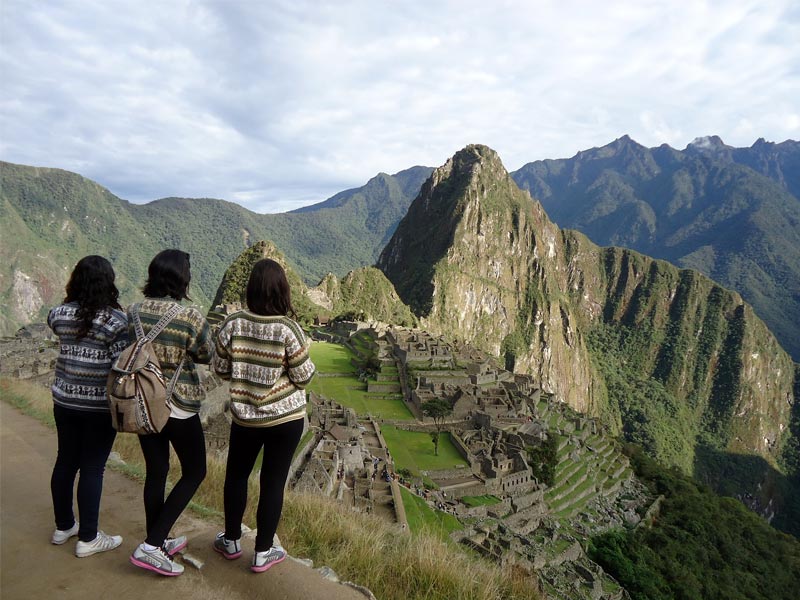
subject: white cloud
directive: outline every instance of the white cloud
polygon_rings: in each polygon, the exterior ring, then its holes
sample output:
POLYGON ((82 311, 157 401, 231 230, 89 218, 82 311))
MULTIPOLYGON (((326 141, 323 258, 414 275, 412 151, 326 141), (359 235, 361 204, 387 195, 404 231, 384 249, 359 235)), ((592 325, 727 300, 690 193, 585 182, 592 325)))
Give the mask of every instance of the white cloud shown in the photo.
POLYGON ((697 136, 717 134, 730 145, 749 145, 759 136, 778 142, 799 132, 796 98, 800 96, 800 14, 792 0, 687 2, 615 0, 595 4, 573 0, 535 2, 377 2, 366 0, 337 2, 184 0, 179 2, 74 0, 38 3, 4 0, 0 36, 0 159, 70 169, 97 180, 125 199, 143 201, 165 196, 221 197, 270 213, 322 200, 342 189, 360 185, 379 171, 394 172, 416 164, 438 165, 466 143, 479 142, 495 147, 510 170, 534 159, 564 157, 628 133, 641 144, 684 146, 697 136))

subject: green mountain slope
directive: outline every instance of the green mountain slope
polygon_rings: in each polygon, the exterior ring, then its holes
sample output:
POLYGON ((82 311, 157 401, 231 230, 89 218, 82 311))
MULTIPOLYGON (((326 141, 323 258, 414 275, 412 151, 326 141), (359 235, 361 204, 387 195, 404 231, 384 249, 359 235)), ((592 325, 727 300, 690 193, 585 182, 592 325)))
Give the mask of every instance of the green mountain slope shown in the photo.
POLYGON ((582 152, 569 159, 539 161, 527 164, 511 175, 518 184, 539 200, 553 220, 563 227, 578 229, 599 244, 625 246, 680 266, 696 269, 743 295, 796 360, 800 354, 800 264, 800 143, 790 140, 777 145, 759 140, 750 148, 731 148, 715 137, 700 139, 681 152, 665 145, 648 149, 625 136, 606 146, 582 152))
POLYGON ((788 428, 793 397, 794 370, 792 361, 753 310, 737 295, 695 271, 683 270, 627 249, 598 247, 577 231, 560 230, 547 217, 541 205, 517 187, 494 152, 483 146, 468 146, 431 175, 379 259, 380 267, 430 331, 458 335, 488 351, 503 355, 509 368, 537 376, 545 390, 579 410, 600 415, 630 439, 643 444, 658 459, 693 473, 699 448, 712 447, 722 452, 758 454, 775 465, 792 438, 788 428))
POLYGON ((330 271, 341 276, 358 267, 373 264, 391 231, 404 212, 430 169, 418 166, 392 176, 381 173, 362 187, 343 192, 326 202, 293 213, 260 215, 223 200, 168 198, 137 206, 120 199, 94 182, 67 171, 0 163, 0 260, 0 296, 5 308, 0 315, 0 335, 9 335, 21 325, 43 318, 48 308, 60 300, 70 270, 80 257, 92 253, 108 256, 115 265, 124 301, 133 301, 145 279, 147 265, 154 254, 165 247, 179 247, 191 254, 193 281, 190 292, 195 303, 209 309, 222 275, 235 258, 257 240, 270 239, 286 253, 287 260, 307 284, 315 284, 330 271))

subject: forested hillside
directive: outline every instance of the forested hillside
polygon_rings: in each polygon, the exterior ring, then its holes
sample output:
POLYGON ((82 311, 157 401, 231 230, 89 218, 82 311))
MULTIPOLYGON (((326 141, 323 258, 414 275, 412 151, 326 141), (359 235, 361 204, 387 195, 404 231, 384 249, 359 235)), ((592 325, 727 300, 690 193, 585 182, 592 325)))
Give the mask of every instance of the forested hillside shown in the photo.
POLYGON ((0 241, 0 298, 6 308, 0 316, 0 334, 10 334, 23 324, 43 318, 47 308, 62 298, 69 271, 79 258, 92 252, 109 257, 115 266, 124 301, 135 299, 146 275, 147 263, 158 250, 177 246, 191 254, 193 281, 190 291, 193 301, 208 309, 224 272, 242 251, 259 240, 270 240, 280 248, 306 284, 317 284, 329 271, 341 277, 357 267, 373 264, 390 234, 431 169, 417 166, 394 175, 378 174, 363 187, 341 192, 326 202, 291 213, 261 215, 224 200, 166 198, 142 206, 125 202, 94 182, 66 171, 0 163, 2 237, 0 241))

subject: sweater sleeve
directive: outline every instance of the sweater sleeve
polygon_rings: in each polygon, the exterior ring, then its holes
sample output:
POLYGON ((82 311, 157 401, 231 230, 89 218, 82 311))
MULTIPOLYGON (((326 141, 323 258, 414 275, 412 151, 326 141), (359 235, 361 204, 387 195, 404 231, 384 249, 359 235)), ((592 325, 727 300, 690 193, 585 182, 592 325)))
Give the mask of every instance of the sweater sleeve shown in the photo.
POLYGON ((309 384, 315 373, 316 368, 310 357, 310 340, 303 334, 301 329, 298 333, 291 329, 286 339, 286 355, 287 373, 288 377, 294 384, 298 388, 303 389, 309 384))
POLYGON ((212 363, 215 373, 225 380, 229 380, 231 376, 231 358, 228 346, 230 342, 230 333, 227 321, 219 330, 214 343, 212 363))
POLYGON ((195 311, 199 317, 199 321, 197 333, 187 349, 187 353, 191 356, 194 364, 209 364, 212 357, 212 345, 210 328, 205 318, 197 311, 195 311))
MULTIPOLYGON (((129 344, 129 336, 127 319, 125 319, 122 325, 116 330, 115 335, 109 346, 109 353, 112 364, 113 364, 122 352, 129 344)), ((122 316, 125 316, 123 312, 122 316)))

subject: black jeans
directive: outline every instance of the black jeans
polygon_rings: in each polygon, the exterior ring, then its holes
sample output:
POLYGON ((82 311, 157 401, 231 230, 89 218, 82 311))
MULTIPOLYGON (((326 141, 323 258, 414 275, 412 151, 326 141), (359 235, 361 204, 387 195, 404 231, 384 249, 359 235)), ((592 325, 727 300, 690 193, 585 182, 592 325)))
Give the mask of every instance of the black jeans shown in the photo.
POLYGON ((75 478, 80 470, 77 493, 79 516, 79 539, 86 542, 93 540, 97 536, 100 503, 105 465, 117 433, 112 427, 110 413, 75 410, 54 404, 54 414, 57 430, 58 452, 51 478, 51 490, 56 526, 60 530, 67 530, 74 526, 73 498, 75 478))
POLYGON ((281 515, 286 481, 294 453, 303 434, 304 418, 271 427, 244 427, 232 422, 224 488, 225 538, 232 540, 241 539, 241 524, 247 501, 247 483, 259 452, 264 448, 260 478, 260 492, 257 510, 257 531, 255 550, 261 552, 270 549, 281 515))
POLYGON ((146 543, 161 547, 175 522, 191 500, 206 475, 206 455, 204 435, 198 414, 186 419, 170 418, 162 431, 156 434, 138 436, 146 465, 146 476, 144 488, 144 502, 147 532, 146 543), (166 483, 169 472, 170 442, 175 451, 181 466, 181 477, 165 500, 166 483))

